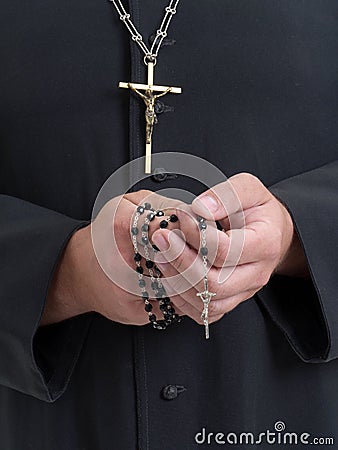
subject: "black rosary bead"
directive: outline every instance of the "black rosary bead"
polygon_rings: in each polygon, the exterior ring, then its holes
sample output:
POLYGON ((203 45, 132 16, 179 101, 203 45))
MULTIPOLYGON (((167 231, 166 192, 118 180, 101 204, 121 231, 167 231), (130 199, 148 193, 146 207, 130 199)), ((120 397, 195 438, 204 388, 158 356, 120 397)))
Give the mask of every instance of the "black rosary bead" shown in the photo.
POLYGON ((199 229, 201 230, 205 230, 207 228, 207 224, 204 222, 199 222, 199 229))
POLYGON ((206 256, 208 255, 208 251, 207 247, 202 247, 200 250, 200 252, 202 256, 206 256))
POLYGON ((150 203, 146 202, 144 205, 144 209, 147 210, 151 210, 151 208, 152 208, 150 203))
POLYGON ((162 220, 160 223, 160 228, 167 228, 168 226, 168 222, 166 220, 162 220))
POLYGON ((137 253, 134 254, 134 259, 136 262, 140 262, 142 259, 142 258, 141 254, 137 253))
POLYGON ((156 215, 154 214, 156 213, 150 213, 147 215, 147 219, 150 221, 153 221, 156 215))
POLYGON ((178 218, 176 214, 171 214, 169 218, 170 222, 174 223, 178 221, 178 218))
POLYGON ((165 304, 169 304, 170 302, 170 297, 165 297, 162 299, 165 304))
POLYGON ((161 311, 165 311, 167 307, 167 305, 166 304, 162 304, 161 303, 160 308, 161 311))
POLYGON ((131 234, 133 235, 137 235, 139 230, 138 229, 137 227, 132 227, 131 230, 131 234))
POLYGON ((155 265, 154 269, 153 269, 156 276, 160 277, 162 273, 161 273, 160 269, 156 266, 155 265))
POLYGON ((149 300, 149 293, 147 291, 143 291, 141 295, 143 300, 149 300))
POLYGON ((149 317, 149 319, 151 322, 155 322, 156 320, 156 316, 154 314, 150 314, 149 317))
POLYGON ((143 270, 142 266, 137 266, 136 268, 136 272, 140 274, 143 274, 144 270, 143 270))
POLYGON ((141 240, 144 245, 147 245, 149 243, 149 239, 145 236, 143 236, 141 240))
POLYGON ((147 312, 151 312, 153 308, 152 304, 148 303, 146 304, 145 305, 145 311, 147 312))
POLYGON ((148 232, 149 228, 149 225, 147 224, 143 224, 141 228, 142 231, 144 232, 148 232))
POLYGON ((153 268, 154 264, 153 261, 149 260, 147 260, 145 264, 148 269, 149 269, 153 268))
POLYGON ((164 216, 164 212, 162 210, 158 210, 156 213, 157 218, 158 217, 160 217, 164 216))
POLYGON ((145 210, 146 209, 142 206, 138 206, 137 208, 137 212, 140 214, 143 214, 145 210))
POLYGON ((167 322, 163 320, 160 320, 155 323, 153 323, 153 327, 156 329, 161 330, 165 330, 169 324, 168 322, 167 324, 167 322))

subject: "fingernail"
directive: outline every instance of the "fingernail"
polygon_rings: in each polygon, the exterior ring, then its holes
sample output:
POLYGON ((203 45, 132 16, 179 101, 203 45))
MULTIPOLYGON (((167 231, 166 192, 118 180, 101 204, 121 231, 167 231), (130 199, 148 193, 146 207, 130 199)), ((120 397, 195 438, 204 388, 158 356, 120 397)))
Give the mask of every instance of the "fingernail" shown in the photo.
POLYGON ((198 200, 211 212, 216 212, 218 208, 218 203, 213 196, 205 195, 198 198, 198 200))
POLYGON ((168 250, 169 246, 169 243, 166 237, 161 233, 154 233, 153 237, 152 238, 153 243, 158 247, 161 251, 168 250))

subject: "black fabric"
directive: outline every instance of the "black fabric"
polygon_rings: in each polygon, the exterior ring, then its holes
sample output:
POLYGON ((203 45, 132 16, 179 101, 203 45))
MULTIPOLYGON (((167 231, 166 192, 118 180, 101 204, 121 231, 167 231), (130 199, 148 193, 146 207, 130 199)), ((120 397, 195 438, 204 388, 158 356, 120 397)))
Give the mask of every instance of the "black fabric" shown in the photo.
MULTIPOLYGON (((313 280, 307 281, 274 276, 262 291, 211 326, 211 341, 204 340, 202 327, 187 318, 178 326, 159 334, 149 326, 137 327, 113 323, 98 314, 87 314, 37 330, 52 273, 71 234, 90 220, 94 199, 107 177, 124 163, 144 154, 144 116, 141 102, 126 91, 117 89, 118 81, 145 81, 143 64, 109 1, 39 0, 27 4, 14 0, 3 0, 0 18, 0 208, 0 403, 1 450, 34 450, 189 449, 199 448, 193 437, 204 427, 211 432, 261 432, 274 429, 274 422, 283 419, 289 432, 309 432, 313 436, 337 436, 338 308, 335 299, 337 283, 337 169, 338 153, 337 142, 338 4, 333 0, 283 0, 237 0, 197 2, 182 0, 167 36, 175 43, 162 48, 156 69, 155 82, 183 87, 183 94, 163 97, 164 107, 153 135, 156 152, 178 151, 203 157, 223 170, 228 177, 243 170, 257 175, 290 210, 306 252, 313 280), (176 398, 168 401, 161 394, 168 385, 183 386, 176 398)), ((155 0, 129 0, 130 12, 146 38, 154 33, 167 2, 155 0)), ((162 182, 152 176, 141 185, 152 190, 177 187, 199 194, 201 187, 184 177, 163 178, 162 182)), ((271 448, 270 444, 255 444, 249 448, 271 448)), ((213 440, 208 448, 220 448, 213 440)))
POLYGON ((312 281, 298 280, 290 280, 284 277, 273 277, 268 284, 258 294, 272 317, 285 333, 290 342, 301 358, 313 362, 329 361, 338 357, 338 340, 337 336, 338 326, 337 303, 338 294, 337 259, 337 247, 335 243, 337 239, 336 219, 338 215, 337 195, 338 191, 338 161, 281 182, 270 188, 271 192, 287 207, 293 219, 297 234, 300 239, 307 258, 307 262, 310 270, 312 281), (297 292, 302 292, 300 299, 297 292))

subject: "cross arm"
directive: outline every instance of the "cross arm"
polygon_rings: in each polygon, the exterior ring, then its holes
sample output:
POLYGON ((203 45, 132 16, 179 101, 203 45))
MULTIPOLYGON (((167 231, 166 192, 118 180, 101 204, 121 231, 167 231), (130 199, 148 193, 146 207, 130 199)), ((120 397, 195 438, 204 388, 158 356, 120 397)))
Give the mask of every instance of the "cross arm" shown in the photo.
MULTIPOLYGON (((163 92, 167 90, 169 86, 165 86, 151 85, 134 83, 120 82, 119 85, 120 88, 129 88, 129 84, 133 86, 135 88, 141 90, 149 90, 157 92, 163 92)), ((170 93, 181 94, 183 90, 179 87, 172 87, 170 91, 170 93)))

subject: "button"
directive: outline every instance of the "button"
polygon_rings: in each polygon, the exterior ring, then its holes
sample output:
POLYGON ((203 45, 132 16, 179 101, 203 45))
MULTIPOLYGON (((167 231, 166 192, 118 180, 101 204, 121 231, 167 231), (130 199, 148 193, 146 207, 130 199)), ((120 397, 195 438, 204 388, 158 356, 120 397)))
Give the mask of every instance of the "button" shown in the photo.
POLYGON ((165 109, 165 106, 163 102, 159 100, 156 100, 155 105, 155 113, 158 114, 158 115, 163 113, 165 109))
POLYGON ((154 169, 152 177, 153 181, 159 182, 163 182, 170 179, 176 179, 178 178, 178 174, 172 173, 167 172, 164 168, 157 168, 155 169, 154 169))
POLYGON ((158 100, 156 100, 155 105, 155 113, 158 115, 169 112, 174 112, 174 107, 164 104, 162 101, 158 100))
POLYGON ((184 386, 174 385, 166 385, 162 390, 162 397, 166 400, 172 400, 176 398, 177 398, 178 394, 187 390, 186 389, 184 386))
MULTIPOLYGON (((176 44, 176 40, 175 39, 171 39, 167 37, 165 37, 162 41, 160 48, 161 46, 161 48, 165 46, 171 46, 176 44)), ((148 41, 151 46, 154 41, 156 36, 155 34, 151 34, 153 35, 149 36, 148 41)))
POLYGON ((161 168, 156 168, 152 176, 153 180, 157 182, 164 182, 167 178, 168 174, 166 173, 165 169, 161 168))

